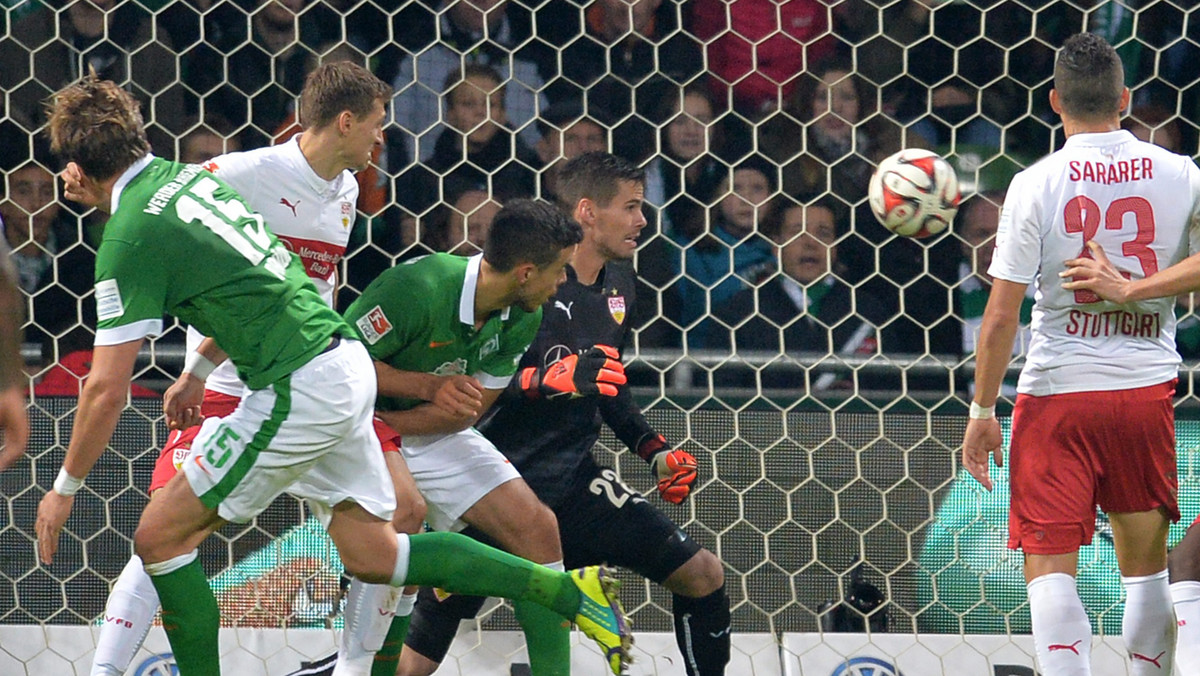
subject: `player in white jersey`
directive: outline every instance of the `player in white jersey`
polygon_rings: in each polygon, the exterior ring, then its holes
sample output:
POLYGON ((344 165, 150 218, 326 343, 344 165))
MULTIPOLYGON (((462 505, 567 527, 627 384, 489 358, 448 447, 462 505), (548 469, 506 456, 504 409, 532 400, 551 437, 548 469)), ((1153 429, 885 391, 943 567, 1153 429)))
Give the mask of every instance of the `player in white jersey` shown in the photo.
POLYGON ((1002 462, 1001 428, 993 409, 1009 361, 1021 301, 1030 282, 1037 286, 1030 350, 1019 380, 1012 425, 1010 463, 1011 507, 1008 546, 1023 549, 1034 640, 1041 671, 1046 676, 1090 674, 1091 625, 1075 586, 1079 547, 1092 541, 1097 504, 1109 514, 1126 597, 1123 634, 1134 676, 1169 676, 1172 667, 1176 625, 1168 591, 1166 537, 1170 522, 1178 519, 1172 398, 1180 359, 1174 348, 1173 300, 1167 299, 1116 305, 1087 292, 1063 288, 1058 273, 1092 241, 1119 255, 1118 264, 1133 276, 1147 276, 1184 258, 1200 236, 1200 171, 1190 159, 1140 141, 1118 125, 1129 100, 1119 56, 1101 37, 1084 33, 1067 39, 1056 61, 1050 105, 1061 116, 1067 140, 1063 148, 1013 178, 1004 205, 990 274, 996 281, 985 312, 977 353, 977 386, 964 439, 963 464, 989 491, 988 455, 1002 462))
MULTIPOLYGON (((264 219, 277 238, 300 259, 323 300, 333 308, 338 271, 354 222, 358 185, 351 170, 361 167, 375 145, 376 131, 366 126, 351 134, 339 126, 338 115, 344 111, 369 110, 375 102, 387 102, 391 88, 364 69, 342 62, 329 64, 313 72, 301 94, 302 117, 312 123, 305 131, 280 145, 223 155, 206 162, 204 167, 231 185, 264 219)), ((109 597, 93 663, 92 676, 124 674, 150 627, 160 602, 140 559, 134 555, 118 578, 109 597)), ((245 387, 231 361, 224 362, 206 378, 202 414, 206 417, 224 417, 236 408, 245 387)), ((398 453, 384 454, 396 484, 409 489, 397 491, 398 507, 392 521, 407 532, 415 532, 423 519, 424 506, 398 453)), ((149 493, 164 487, 187 457, 200 425, 172 430, 156 464, 149 493)), ((189 326, 188 354, 196 352, 204 336, 189 326)), ((400 597, 387 600, 394 607, 400 597)))

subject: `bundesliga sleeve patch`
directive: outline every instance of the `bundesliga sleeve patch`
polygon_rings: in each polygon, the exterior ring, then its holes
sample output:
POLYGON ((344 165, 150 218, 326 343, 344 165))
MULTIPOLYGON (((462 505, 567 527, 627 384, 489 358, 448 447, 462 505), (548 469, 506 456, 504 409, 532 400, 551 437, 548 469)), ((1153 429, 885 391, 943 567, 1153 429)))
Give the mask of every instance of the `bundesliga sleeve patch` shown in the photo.
POLYGON ((95 287, 95 296, 97 307, 97 316, 100 321, 112 319, 122 316, 125 311, 117 280, 111 279, 98 282, 95 287))
POLYGON ((356 321, 356 325, 363 337, 369 344, 374 345, 394 328, 380 306, 377 305, 356 321))

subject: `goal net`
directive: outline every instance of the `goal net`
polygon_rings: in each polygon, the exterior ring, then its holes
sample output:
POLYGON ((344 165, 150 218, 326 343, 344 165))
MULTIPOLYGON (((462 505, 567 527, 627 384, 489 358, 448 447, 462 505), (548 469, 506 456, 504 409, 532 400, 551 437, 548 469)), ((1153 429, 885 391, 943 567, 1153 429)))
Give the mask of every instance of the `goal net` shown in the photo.
MULTIPOLYGON (((44 146, 42 99, 92 67, 139 97, 156 154, 187 162, 280 141, 297 129, 294 108, 306 72, 325 59, 358 59, 395 88, 383 146, 359 178, 361 195, 347 253, 339 264, 342 309, 384 268, 432 251, 477 252, 498 203, 527 194, 552 199, 562 160, 588 150, 611 150, 645 167, 647 221, 634 262, 642 281, 636 298, 609 304, 614 318, 632 326, 624 354, 634 394, 657 430, 698 457, 700 477, 691 499, 677 507, 658 500, 646 465, 606 431, 594 453, 722 559, 733 606, 734 655, 729 674, 948 673, 1031 674, 1034 667, 1020 554, 1007 551, 1007 476, 988 494, 961 470, 958 458, 998 209, 1012 174, 1059 146, 1063 135, 1048 102, 1055 48, 1074 32, 1094 30, 1119 48, 1133 98, 1125 127, 1185 155, 1197 155, 1200 96, 1192 67, 1200 55, 1196 10, 1166 1, 800 0, 506 0, 5 0, 0 50, 0 145, 4 174, 0 212, 29 306, 24 355, 29 366, 33 433, 27 457, 0 477, 0 674, 86 673, 109 587, 127 561, 155 459, 165 439, 160 394, 183 366, 183 329, 177 325, 146 345, 115 437, 80 493, 53 566, 37 563, 33 525, 38 501, 64 459, 95 324, 91 272, 104 218, 62 198, 53 176, 61 168, 44 146), (877 161, 904 147, 929 148, 948 158, 957 170, 965 201, 950 231, 921 241, 893 236, 874 220, 866 201, 868 179, 877 161)), ((225 528, 201 546, 201 560, 221 603, 226 671, 283 675, 333 648, 343 587, 337 553, 297 500, 286 496, 248 525, 225 528)), ((1108 523, 1097 513, 1097 538, 1081 552, 1080 590, 1103 647, 1097 649, 1097 673, 1126 674, 1118 644, 1122 596, 1108 523)), ((1173 544, 1200 509, 1200 424, 1189 371, 1200 351, 1200 325, 1189 298, 1179 300, 1179 349, 1185 360, 1178 402, 1182 523, 1171 530, 1173 544)), ((669 593, 624 572, 624 602, 645 640, 633 673, 684 674, 674 643, 669 593)), ((464 631, 443 673, 503 673, 523 659, 511 609, 499 603, 464 631)), ((157 628, 130 673, 169 673, 168 647, 157 628)), ((1007 417, 1015 391, 1007 382, 999 410, 1007 417)))

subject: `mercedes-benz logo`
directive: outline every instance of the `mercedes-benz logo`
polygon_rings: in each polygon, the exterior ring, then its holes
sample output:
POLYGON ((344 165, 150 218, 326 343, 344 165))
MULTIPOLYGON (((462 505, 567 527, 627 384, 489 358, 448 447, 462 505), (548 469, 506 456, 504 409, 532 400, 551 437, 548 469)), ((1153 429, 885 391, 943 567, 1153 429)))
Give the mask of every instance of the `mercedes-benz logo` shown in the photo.
POLYGON ((832 672, 829 676, 903 676, 896 667, 880 659, 868 657, 856 657, 848 660, 832 672))
POLYGON ((545 351, 543 367, 547 367, 562 360, 574 352, 566 345, 559 344, 553 346, 545 351))

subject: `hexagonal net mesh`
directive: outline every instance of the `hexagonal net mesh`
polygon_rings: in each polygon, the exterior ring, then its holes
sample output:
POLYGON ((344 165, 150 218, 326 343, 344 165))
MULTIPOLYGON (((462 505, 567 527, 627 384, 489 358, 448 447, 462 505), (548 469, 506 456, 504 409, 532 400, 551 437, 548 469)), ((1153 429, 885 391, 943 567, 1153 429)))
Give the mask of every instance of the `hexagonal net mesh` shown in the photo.
MULTIPOLYGON (((763 0, 507 0, 332 0, 8 0, 0 49, 0 145, 5 174, 0 212, 28 301, 25 353, 31 377, 34 434, 27 460, 0 476, 8 521, 0 531, 0 624, 90 624, 100 617, 109 586, 127 561, 151 470, 165 438, 159 394, 181 370, 184 332, 176 322, 144 350, 117 434, 80 495, 54 566, 38 566, 33 549, 33 513, 62 461, 96 323, 91 276, 105 218, 59 197, 43 134, 42 99, 91 68, 138 96, 156 154, 191 162, 287 139, 297 128, 295 106, 306 73, 325 59, 358 59, 395 88, 384 144, 358 178, 362 193, 340 276, 342 309, 384 268, 432 251, 478 252, 499 203, 517 196, 553 197, 561 162, 587 150, 610 150, 644 167, 647 220, 634 264, 641 279, 625 353, 633 389, 653 425, 700 459, 700 487, 680 508, 651 499, 726 563, 736 634, 860 630, 928 634, 1026 633, 1029 621, 1018 557, 1005 549, 1006 482, 992 495, 959 476, 957 459, 999 205, 1012 174, 1061 144, 1061 130, 1048 102, 1055 50, 1069 34, 1091 29, 1117 45, 1133 95, 1127 129, 1186 155, 1197 154, 1200 96, 1192 66, 1200 55, 1200 23, 1188 3, 1157 1, 763 0), (866 200, 868 178, 879 159, 907 146, 934 149, 956 167, 965 201, 950 232, 923 240, 894 237, 873 219, 866 200)), ((340 562, 296 500, 285 497, 248 526, 222 530, 200 550, 229 626, 296 627, 336 624, 340 562)), ((1110 539, 1099 514, 1101 538, 1085 551, 1081 588, 1098 629, 1116 633, 1122 604, 1110 539)), ((670 595, 628 576, 625 599, 640 629, 671 632, 670 595)), ((606 430, 595 453, 638 491, 655 492, 643 463, 606 430)), ((1186 419, 1179 426, 1184 517, 1200 509, 1190 456, 1200 430, 1186 419)), ((1181 300, 1178 344, 1186 361, 1200 355, 1200 321, 1181 300)), ((487 628, 514 627, 504 609, 484 620, 487 628)), ((4 646, 0 664, 30 664, 4 646)), ((1188 418, 1194 402, 1187 387, 1180 418, 1188 418)))

